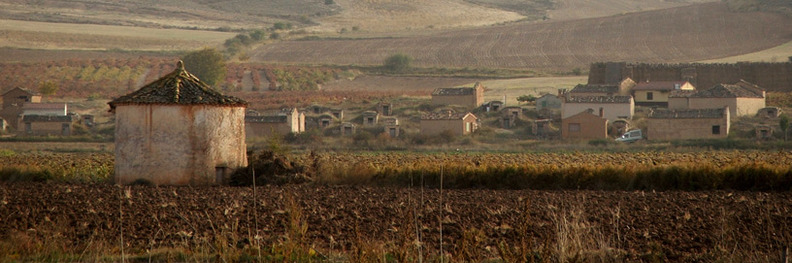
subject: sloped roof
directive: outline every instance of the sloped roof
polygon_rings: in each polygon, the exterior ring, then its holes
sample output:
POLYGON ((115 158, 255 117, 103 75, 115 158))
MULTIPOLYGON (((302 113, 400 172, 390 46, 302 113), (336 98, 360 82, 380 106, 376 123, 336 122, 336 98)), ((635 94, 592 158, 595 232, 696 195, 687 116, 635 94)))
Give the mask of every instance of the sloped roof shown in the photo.
POLYGON ((680 87, 685 85, 688 81, 653 81, 649 82, 642 82, 637 84, 632 90, 640 90, 661 91, 668 91, 677 90, 677 85, 680 87))
POLYGON ((22 108, 26 110, 37 109, 59 110, 63 110, 67 108, 67 104, 65 103, 25 103, 22 108))
POLYGON ((712 119, 723 118, 727 111, 723 108, 719 108, 715 109, 678 109, 674 110, 660 109, 655 110, 649 113, 648 118, 657 119, 712 119))
POLYGON ((630 103, 633 97, 630 96, 572 96, 566 99, 566 103, 612 103, 616 104, 625 103, 630 103))
POLYGON ((142 87, 138 90, 129 94, 120 97, 108 103, 112 110, 119 105, 152 104, 175 105, 206 105, 229 106, 246 106, 247 102, 241 99, 230 96, 226 96, 214 90, 195 76, 185 70, 182 61, 179 61, 175 70, 159 79, 142 87))
POLYGON ((689 96, 692 98, 764 98, 764 93, 762 89, 755 85, 744 81, 741 81, 734 84, 719 84, 711 88, 705 90, 701 90, 689 96))
POLYGON ((619 86, 612 84, 577 84, 569 93, 619 93, 619 86))
POLYGON ((434 113, 429 113, 421 115, 421 120, 459 120, 463 119, 469 114, 474 116, 475 117, 476 116, 469 112, 460 113, 446 112, 432 112, 434 113))
POLYGON ((19 87, 15 87, 5 92, 1 95, 0 96, 4 96, 9 93, 15 90, 19 90, 29 94, 30 95, 39 95, 39 94, 30 90, 23 88, 19 87))

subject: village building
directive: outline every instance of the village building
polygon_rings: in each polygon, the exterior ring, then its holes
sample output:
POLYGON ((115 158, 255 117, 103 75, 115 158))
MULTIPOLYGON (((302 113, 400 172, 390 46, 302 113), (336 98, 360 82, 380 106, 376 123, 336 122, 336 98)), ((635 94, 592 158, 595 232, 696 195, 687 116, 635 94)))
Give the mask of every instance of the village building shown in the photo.
POLYGON ((602 116, 602 112, 598 115, 594 114, 592 110, 585 110, 581 112, 563 119, 562 120, 561 135, 563 140, 564 139, 585 140, 604 139, 608 137, 608 119, 602 116))
POLYGON ((378 124, 379 120, 379 113, 375 111, 365 111, 361 114, 363 126, 375 126, 378 124))
POLYGON ((774 130, 772 126, 768 125, 758 125, 755 129, 755 133, 756 139, 761 140, 771 140, 773 137, 774 130))
POLYGON ((323 114, 317 118, 318 124, 320 128, 326 128, 331 126, 334 121, 335 123, 335 119, 332 115, 328 114, 323 114))
POLYGON ((762 118, 771 119, 779 117, 782 111, 779 107, 766 107, 759 110, 756 116, 762 118))
POLYGON ((675 91, 669 96, 668 109, 703 109, 729 107, 731 117, 754 116, 760 109, 765 108, 765 91, 759 87, 750 83, 743 81, 732 84, 719 84, 709 89, 693 91, 675 91))
POLYGON ((473 133, 474 131, 478 129, 478 118, 473 114, 469 112, 463 113, 455 113, 451 111, 442 111, 440 112, 430 113, 422 115, 420 122, 420 130, 422 134, 429 135, 437 135, 442 133, 448 131, 455 135, 465 135, 473 133))
POLYGON ((580 84, 576 85, 573 89, 569 91, 569 96, 580 96, 584 97, 591 96, 626 96, 631 94, 631 90, 636 84, 631 78, 626 78, 621 81, 617 83, 609 84, 580 84))
POLYGON ((22 134, 36 136, 71 136, 73 131, 73 126, 78 120, 78 116, 72 114, 67 115, 24 115, 20 120, 22 130, 17 132, 22 134))
POLYGON ((339 131, 342 136, 350 136, 355 134, 356 132, 357 126, 354 124, 350 122, 344 122, 339 125, 339 131))
POLYGON ((398 118, 394 117, 386 117, 381 119, 381 122, 383 126, 384 130, 384 132, 390 136, 391 138, 395 138, 400 136, 400 128, 398 118))
POLYGON ((714 139, 725 138, 728 136, 730 128, 730 112, 727 106, 723 108, 707 109, 660 109, 654 110, 648 114, 646 122, 646 130, 645 135, 648 140, 670 140, 693 139, 714 139))
POLYGON ((624 119, 628 120, 632 118, 635 106, 632 96, 568 96, 563 99, 562 103, 561 118, 565 119, 584 111, 591 111, 603 116, 611 122, 620 119, 624 119))
POLYGON ((557 110, 561 108, 562 101, 559 97, 561 94, 559 90, 559 96, 558 96, 551 94, 545 94, 536 99, 536 109, 537 111, 541 111, 547 109, 553 110, 557 110))
POLYGON ((0 118, 4 119, 8 125, 14 129, 18 129, 19 121, 23 113, 23 105, 30 103, 41 103, 41 96, 31 91, 18 87, 9 90, 2 94, 3 103, 0 112, 0 118))
POLYGON ((287 108, 276 114, 268 115, 258 115, 246 114, 245 119, 245 133, 248 138, 259 137, 282 136, 291 133, 300 133, 305 131, 305 115, 297 110, 296 108, 287 108))
POLYGON ((471 110, 477 108, 483 104, 483 99, 484 89, 483 85, 478 82, 472 87, 450 88, 441 88, 435 89, 431 95, 432 99, 431 100, 432 105, 458 105, 463 106, 471 110))
POLYGON ((501 110, 504 105, 505 104, 501 101, 492 101, 485 103, 483 106, 486 112, 497 112, 501 110))
POLYGON ((531 123, 531 134, 539 138, 545 138, 549 137, 552 133, 552 120, 550 119, 537 119, 532 122, 531 123))
POLYGON ((68 114, 68 107, 66 103, 25 103, 22 107, 22 115, 45 115, 60 116, 64 116, 68 114))
POLYGON ((336 119, 339 120, 343 120, 344 118, 344 110, 342 109, 330 109, 329 111, 332 116, 336 119))
POLYGON ((376 107, 376 111, 380 113, 383 116, 392 116, 393 114, 393 107, 392 103, 386 102, 379 102, 376 107))
POLYGON ((672 91, 681 90, 695 90, 695 87, 687 81, 650 81, 648 82, 642 82, 637 84, 633 89, 633 95, 636 105, 643 106, 647 106, 668 107, 668 98, 672 91))
POLYGON ((239 98, 222 95, 185 70, 181 60, 174 71, 132 93, 120 97, 108 103, 116 117, 115 138, 115 183, 128 184, 141 181, 158 185, 210 185, 226 183, 227 177, 236 169, 247 165, 244 116, 247 103, 239 98))
POLYGON ((517 126, 517 123, 520 118, 522 114, 522 108, 515 106, 511 106, 505 108, 501 110, 501 114, 500 123, 502 128, 507 129, 513 128, 517 126))

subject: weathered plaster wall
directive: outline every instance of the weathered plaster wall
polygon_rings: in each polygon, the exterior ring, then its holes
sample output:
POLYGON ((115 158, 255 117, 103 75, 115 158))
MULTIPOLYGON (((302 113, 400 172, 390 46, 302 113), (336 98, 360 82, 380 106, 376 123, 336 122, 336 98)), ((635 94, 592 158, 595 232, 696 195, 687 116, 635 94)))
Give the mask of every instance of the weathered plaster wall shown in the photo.
POLYGON ((115 181, 123 185, 139 179, 144 179, 156 184, 167 185, 202 185, 217 184, 217 167, 227 167, 226 172, 247 165, 244 124, 244 108, 197 105, 180 106, 176 105, 119 105, 116 109, 115 181))
POLYGON ((579 139, 583 140, 602 139, 607 138, 607 120, 592 114, 585 113, 566 118, 562 120, 562 139, 579 139), (571 131, 569 128, 570 124, 579 124, 580 129, 576 131, 571 131))

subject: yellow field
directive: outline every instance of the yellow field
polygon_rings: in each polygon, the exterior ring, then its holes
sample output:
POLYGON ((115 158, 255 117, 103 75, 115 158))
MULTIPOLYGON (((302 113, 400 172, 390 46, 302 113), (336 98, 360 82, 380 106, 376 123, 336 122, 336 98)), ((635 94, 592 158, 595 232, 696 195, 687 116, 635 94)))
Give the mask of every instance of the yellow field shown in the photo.
POLYGON ((745 61, 752 62, 784 62, 789 61, 789 57, 792 56, 792 41, 779 46, 764 50, 752 53, 730 57, 723 58, 710 60, 700 61, 706 63, 733 63, 745 61))
POLYGON ((214 46, 222 44, 226 39, 233 37, 236 33, 231 33, 211 31, 172 29, 161 29, 120 26, 55 23, 9 20, 0 20, 0 46, 27 48, 52 49, 76 49, 99 50, 108 49, 151 50, 179 50, 200 48, 206 46, 214 46))

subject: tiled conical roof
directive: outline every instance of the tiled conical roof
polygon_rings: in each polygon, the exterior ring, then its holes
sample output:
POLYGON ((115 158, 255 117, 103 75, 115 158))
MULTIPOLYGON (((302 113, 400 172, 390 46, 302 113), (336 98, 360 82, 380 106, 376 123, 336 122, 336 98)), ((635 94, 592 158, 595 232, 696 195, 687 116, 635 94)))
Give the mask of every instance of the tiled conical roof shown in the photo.
POLYGON ((241 99, 230 96, 226 96, 214 90, 195 76, 185 70, 182 61, 178 61, 176 69, 172 72, 155 81, 144 86, 138 90, 129 94, 120 97, 108 103, 112 111, 119 105, 152 104, 175 105, 207 105, 230 106, 246 106, 247 102, 241 99))

